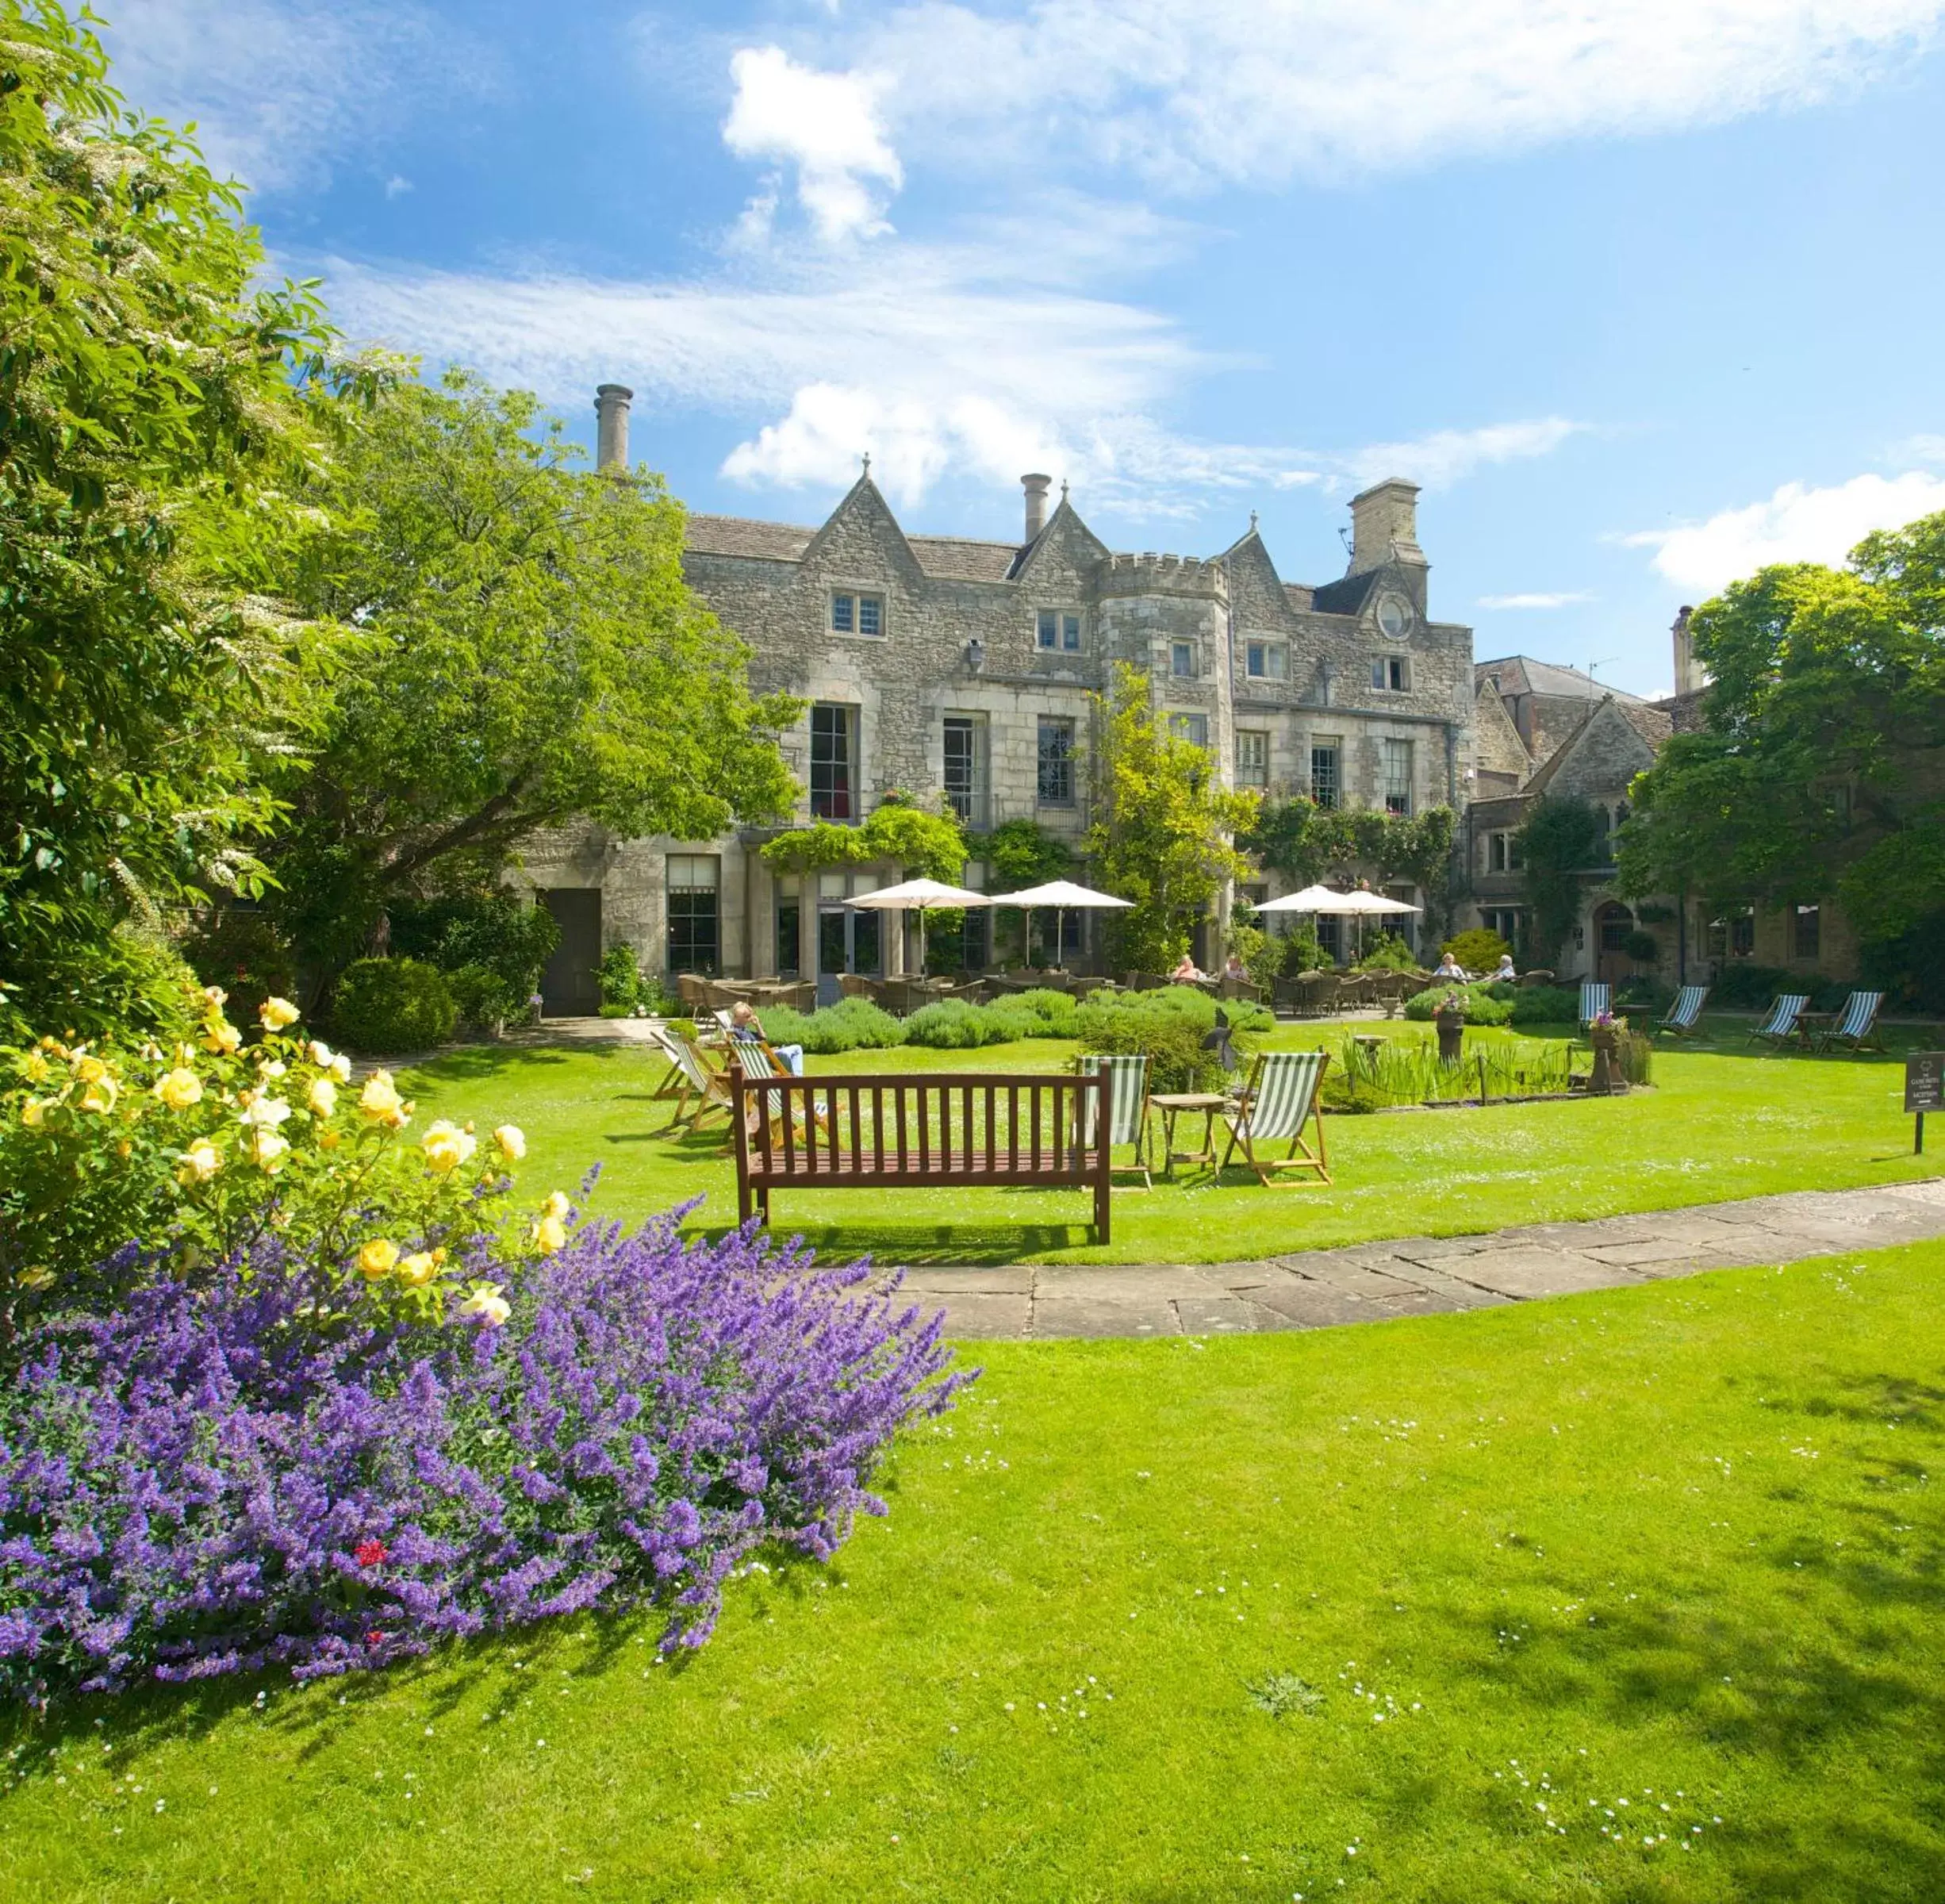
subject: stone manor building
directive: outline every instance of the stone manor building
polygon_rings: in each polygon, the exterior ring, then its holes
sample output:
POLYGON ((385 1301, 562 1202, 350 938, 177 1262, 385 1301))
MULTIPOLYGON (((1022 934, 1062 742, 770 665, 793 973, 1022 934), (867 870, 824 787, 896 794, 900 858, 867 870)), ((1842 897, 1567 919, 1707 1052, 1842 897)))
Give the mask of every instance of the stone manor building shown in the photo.
MULTIPOLYGON (((1231 784, 1403 813, 1467 802, 1473 773, 1475 690, 1470 628, 1433 618, 1412 483, 1388 479, 1353 497, 1346 573, 1320 585, 1283 581, 1254 526, 1219 554, 1196 555, 1113 551, 1089 528, 1065 489, 1049 510, 1050 478, 1027 474, 1019 534, 988 540, 907 534, 872 479, 868 466, 827 520, 816 528, 700 513, 689 518, 685 567, 690 585, 750 647, 753 685, 802 697, 809 710, 782 745, 803 796, 796 820, 861 820, 889 793, 949 800, 974 835, 1022 817, 1078 843, 1089 821, 1094 703, 1121 661, 1147 674, 1156 705, 1231 784)), ((891 864, 794 877, 774 875, 757 850, 773 831, 750 828, 713 840, 620 839, 586 824, 534 842, 520 873, 562 923, 563 939, 544 985, 550 1012, 593 1009, 594 965, 604 946, 627 943, 647 969, 816 979, 828 999, 842 972, 904 970, 908 956, 897 926, 845 902, 903 877, 891 864)), ((627 390, 604 385, 597 399, 600 466, 626 468, 627 390)), ((1086 919, 1069 914, 1068 954, 1091 963, 1086 919)), ((1219 955, 1219 916, 1198 952, 1204 963, 1219 955)), ((975 860, 966 883, 981 886, 986 869, 975 860)))

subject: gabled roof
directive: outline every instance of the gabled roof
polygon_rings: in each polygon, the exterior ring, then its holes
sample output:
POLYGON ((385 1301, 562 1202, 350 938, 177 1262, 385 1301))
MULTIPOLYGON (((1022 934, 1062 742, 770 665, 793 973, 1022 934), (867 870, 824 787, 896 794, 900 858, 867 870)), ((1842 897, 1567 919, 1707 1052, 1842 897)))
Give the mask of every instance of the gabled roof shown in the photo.
POLYGON ((1312 608, 1319 612, 1350 616, 1359 614, 1377 585, 1382 570, 1371 570, 1317 586, 1310 591, 1312 608))
POLYGON ((1520 654, 1475 662, 1475 681, 1482 681, 1494 675, 1499 676, 1502 693, 1526 693, 1561 698, 1579 698, 1596 704, 1603 696, 1611 696, 1617 703, 1647 705, 1641 697, 1597 681, 1591 675, 1571 667, 1546 662, 1520 654))
POLYGON ((1592 704, 1563 740, 1527 781, 1524 791, 1536 795, 1546 793, 1595 725, 1610 714, 1632 731, 1652 757, 1659 743, 1642 732, 1629 716, 1630 710, 1622 705, 1617 696, 1605 693, 1600 700, 1592 704))
POLYGON ((812 528, 719 515, 690 513, 685 522, 685 548, 693 553, 795 562, 799 561, 817 531, 812 528))
POLYGON ((952 537, 913 535, 907 539, 926 574, 936 578, 981 581, 1004 581, 1010 576, 1021 554, 1020 545, 952 537))

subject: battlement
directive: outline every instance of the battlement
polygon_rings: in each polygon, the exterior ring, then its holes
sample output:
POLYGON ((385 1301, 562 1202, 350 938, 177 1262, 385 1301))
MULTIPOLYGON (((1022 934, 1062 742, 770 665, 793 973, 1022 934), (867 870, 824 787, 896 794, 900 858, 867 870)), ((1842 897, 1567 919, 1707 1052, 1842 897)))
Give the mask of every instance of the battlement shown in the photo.
POLYGON ((1227 601, 1228 577, 1220 559, 1146 551, 1111 554, 1098 578, 1103 596, 1134 596, 1153 593, 1227 601))

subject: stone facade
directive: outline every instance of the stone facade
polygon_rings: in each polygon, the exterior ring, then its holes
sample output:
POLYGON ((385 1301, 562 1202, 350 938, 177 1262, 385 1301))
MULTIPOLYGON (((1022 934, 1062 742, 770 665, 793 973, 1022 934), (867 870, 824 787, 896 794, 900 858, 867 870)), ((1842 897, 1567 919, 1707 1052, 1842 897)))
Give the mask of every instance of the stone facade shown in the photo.
MULTIPOLYGON (((867 470, 818 528, 698 514, 689 520, 684 566, 691 585, 750 645, 753 685, 803 697, 811 710, 783 746, 803 793, 797 817, 859 820, 895 789, 930 801, 949 789, 974 833, 1025 817, 1078 843, 1090 820, 1088 774, 1095 705, 1118 661, 1147 674, 1156 708, 1207 747, 1223 780, 1285 793, 1320 790, 1346 804, 1410 811, 1462 803, 1474 766, 1471 631, 1432 619, 1411 484, 1389 481, 1352 500, 1352 555, 1345 576, 1318 587, 1283 582, 1256 528, 1214 556, 1113 551, 1089 529, 1065 494, 1036 532, 1016 543, 906 535, 867 470)), ((814 893, 773 877, 755 850, 769 834, 751 830, 708 843, 612 840, 590 826, 536 841, 524 856, 522 884, 599 890, 603 944, 630 943, 648 968, 696 962, 693 892, 715 880, 715 969, 754 977, 902 967, 906 950, 892 927, 860 927, 842 900, 903 876, 893 866, 820 876, 814 893)), ((1026 528, 1045 505, 1045 478, 1027 478, 1026 528)))

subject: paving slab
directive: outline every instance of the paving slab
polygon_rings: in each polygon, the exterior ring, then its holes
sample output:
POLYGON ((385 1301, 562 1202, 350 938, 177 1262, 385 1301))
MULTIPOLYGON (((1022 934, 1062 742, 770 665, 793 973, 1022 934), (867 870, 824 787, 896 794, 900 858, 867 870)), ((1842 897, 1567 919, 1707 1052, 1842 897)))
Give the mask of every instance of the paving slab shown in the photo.
POLYGON ((1250 1333, 1257 1326, 1254 1314, 1256 1305, 1239 1297, 1225 1296, 1178 1299, 1174 1304, 1181 1330, 1189 1334, 1250 1333))
POLYGON ((907 1294, 938 1295, 958 1299, 976 1296, 1015 1295, 1030 1298, 1035 1286, 1037 1272, 1034 1265, 955 1268, 933 1266, 917 1266, 906 1272, 902 1289, 907 1294))
POLYGON ((942 1311, 946 1317, 946 1332, 952 1336, 984 1340, 1027 1339, 1035 1334, 1033 1299, 1028 1295, 969 1293, 945 1299, 930 1294, 917 1295, 914 1299, 926 1319, 942 1311))
POLYGON ((1547 1250, 1529 1246, 1482 1252, 1464 1262, 1462 1280, 1504 1295, 1527 1299, 1540 1296, 1621 1286, 1638 1280, 1617 1265, 1600 1263, 1565 1250, 1547 1250))
POLYGON ((1283 1281, 1252 1290, 1250 1300, 1298 1327, 1321 1327, 1375 1319, 1386 1312, 1382 1307, 1348 1295, 1325 1284, 1292 1276, 1283 1281))
POLYGON ((1067 1296, 1035 1299, 1033 1309, 1033 1334, 1040 1338, 1174 1336, 1181 1333, 1180 1324, 1172 1302, 1147 1297, 1120 1299, 1105 1292, 1093 1298, 1067 1296))

